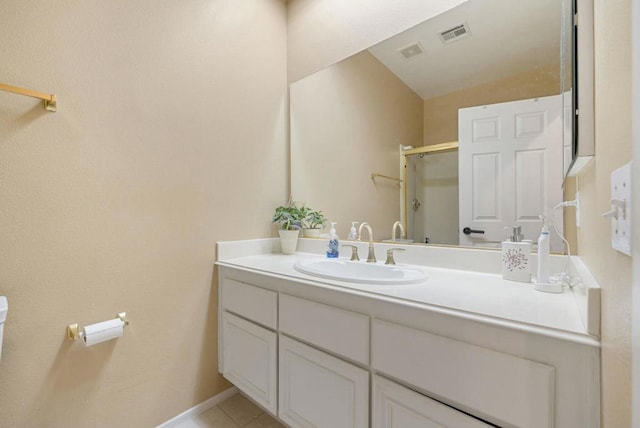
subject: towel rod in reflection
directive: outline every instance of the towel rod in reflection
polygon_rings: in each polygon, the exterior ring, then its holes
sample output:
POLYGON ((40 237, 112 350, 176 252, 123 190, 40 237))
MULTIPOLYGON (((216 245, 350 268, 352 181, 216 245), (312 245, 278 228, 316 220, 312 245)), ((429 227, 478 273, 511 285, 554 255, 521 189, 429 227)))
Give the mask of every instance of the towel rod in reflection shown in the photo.
POLYGON ((0 90, 17 94, 31 97, 43 100, 44 102, 44 107, 47 111, 56 112, 57 110, 57 97, 53 94, 47 94, 27 89, 20 88, 0 83, 0 90))
POLYGON ((371 178, 374 182, 376 179, 377 178, 381 178, 393 181, 395 182, 400 186, 403 181, 403 180, 396 178, 388 176, 381 174, 373 173, 371 174, 371 178))

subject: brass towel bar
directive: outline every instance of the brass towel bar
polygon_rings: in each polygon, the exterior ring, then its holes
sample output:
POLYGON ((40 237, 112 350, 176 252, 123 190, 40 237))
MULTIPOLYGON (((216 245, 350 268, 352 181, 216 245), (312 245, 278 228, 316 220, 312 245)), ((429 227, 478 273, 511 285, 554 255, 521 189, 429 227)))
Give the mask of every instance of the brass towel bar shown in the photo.
POLYGON ((55 94, 47 94, 27 89, 20 88, 0 83, 0 90, 17 94, 31 97, 43 100, 44 102, 44 107, 47 111, 56 112, 57 110, 57 100, 55 94))
POLYGON ((399 187, 403 181, 403 180, 385 175, 381 174, 373 173, 371 174, 371 178, 375 183, 376 178, 381 178, 389 180, 396 182, 399 187))

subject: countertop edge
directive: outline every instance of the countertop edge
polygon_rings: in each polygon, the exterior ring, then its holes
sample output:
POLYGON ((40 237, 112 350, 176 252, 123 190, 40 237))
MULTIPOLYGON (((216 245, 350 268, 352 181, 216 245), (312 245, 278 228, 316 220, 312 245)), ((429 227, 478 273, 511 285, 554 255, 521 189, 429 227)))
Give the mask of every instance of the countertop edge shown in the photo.
POLYGON ((479 322, 490 325, 548 337, 571 342, 592 347, 600 348, 601 344, 597 337, 591 335, 565 331, 542 326, 538 326, 518 321, 478 314, 456 309, 402 299, 345 287, 333 283, 329 281, 305 279, 240 265, 226 260, 219 260, 214 263, 218 266, 236 269, 241 271, 268 276, 274 278, 298 282, 313 286, 318 286, 349 294, 392 303, 404 306, 426 310, 445 315, 452 316, 471 321, 479 322))

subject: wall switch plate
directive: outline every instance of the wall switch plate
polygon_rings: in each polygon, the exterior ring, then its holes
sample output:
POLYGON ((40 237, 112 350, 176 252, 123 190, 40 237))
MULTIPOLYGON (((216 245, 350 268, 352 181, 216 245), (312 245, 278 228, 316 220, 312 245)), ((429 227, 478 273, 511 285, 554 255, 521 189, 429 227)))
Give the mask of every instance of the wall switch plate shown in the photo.
POLYGON ((611 177, 611 203, 612 209, 607 216, 611 218, 611 222, 612 226, 611 231, 611 242, 614 249, 630 256, 632 246, 631 241, 632 237, 631 210, 631 162, 630 162, 612 172, 611 177))

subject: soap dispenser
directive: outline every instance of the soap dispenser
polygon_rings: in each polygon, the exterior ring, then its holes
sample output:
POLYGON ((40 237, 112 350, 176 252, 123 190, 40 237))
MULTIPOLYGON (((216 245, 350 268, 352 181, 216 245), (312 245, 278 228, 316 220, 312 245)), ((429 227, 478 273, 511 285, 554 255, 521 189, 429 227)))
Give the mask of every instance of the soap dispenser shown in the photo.
POLYGON ((356 227, 357 227, 358 222, 352 222, 352 225, 349 232, 348 237, 349 240, 357 240, 358 235, 356 227))
POLYGON ((521 226, 506 227, 511 230, 511 235, 509 239, 502 242, 502 273, 504 279, 521 282, 531 282, 531 241, 523 241, 523 236, 521 232, 521 226))
POLYGON ((336 222, 331 222, 331 227, 329 233, 329 238, 328 245, 326 253, 327 258, 339 258, 339 239, 335 229, 336 222))

